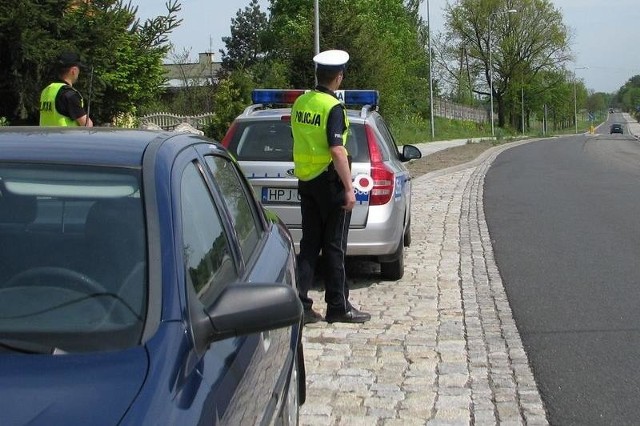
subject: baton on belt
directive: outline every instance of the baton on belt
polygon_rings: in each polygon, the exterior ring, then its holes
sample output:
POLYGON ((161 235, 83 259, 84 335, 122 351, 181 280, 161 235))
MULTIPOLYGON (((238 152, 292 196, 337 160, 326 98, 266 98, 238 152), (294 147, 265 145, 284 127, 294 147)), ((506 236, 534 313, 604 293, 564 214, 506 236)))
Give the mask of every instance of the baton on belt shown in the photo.
POLYGON ((88 94, 87 105, 87 119, 85 122, 85 127, 88 122, 89 122, 90 114, 91 100, 92 96, 93 82, 94 69, 93 65, 91 66, 90 75, 89 90, 88 94))

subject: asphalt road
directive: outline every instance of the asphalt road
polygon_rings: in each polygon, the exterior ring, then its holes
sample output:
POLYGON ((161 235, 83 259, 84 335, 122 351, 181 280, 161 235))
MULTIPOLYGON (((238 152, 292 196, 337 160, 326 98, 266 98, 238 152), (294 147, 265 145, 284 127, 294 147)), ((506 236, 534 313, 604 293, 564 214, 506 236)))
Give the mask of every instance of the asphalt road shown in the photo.
MULTIPOLYGON (((486 175, 484 193, 484 208, 497 262, 511 307, 552 425, 632 425, 640 421, 640 143, 628 135, 604 135, 598 136, 581 135, 531 143, 507 150, 498 156, 486 175)), ((600 131, 609 131, 606 124, 600 131)))

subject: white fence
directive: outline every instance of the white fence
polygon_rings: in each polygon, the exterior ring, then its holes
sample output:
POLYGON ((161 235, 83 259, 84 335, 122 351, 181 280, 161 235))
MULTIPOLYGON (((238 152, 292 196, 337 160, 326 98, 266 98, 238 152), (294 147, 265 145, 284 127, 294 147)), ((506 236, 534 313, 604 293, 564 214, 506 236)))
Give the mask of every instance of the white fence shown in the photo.
POLYGON ((450 101, 441 99, 434 99, 434 115, 440 117, 459 120, 473 121, 479 123, 490 122, 489 111, 482 108, 476 108, 454 103, 450 101))
MULTIPOLYGON (((174 130, 179 124, 187 124, 196 129, 203 130, 205 126, 211 122, 213 117, 213 113, 205 113, 193 116, 188 116, 180 115, 164 112, 159 112, 140 117, 140 123, 141 127, 146 127, 150 125, 155 125, 165 130, 174 130)), ((459 120, 473 121, 479 123, 489 122, 490 119, 488 110, 481 108, 476 108, 458 104, 444 99, 434 99, 434 115, 440 117, 459 120)))
POLYGON ((165 130, 174 130, 179 124, 187 124, 196 129, 203 130, 205 126, 211 122, 213 117, 213 113, 208 113, 192 116, 186 116, 163 112, 150 114, 140 117, 140 124, 142 128, 153 124, 160 127, 165 130))

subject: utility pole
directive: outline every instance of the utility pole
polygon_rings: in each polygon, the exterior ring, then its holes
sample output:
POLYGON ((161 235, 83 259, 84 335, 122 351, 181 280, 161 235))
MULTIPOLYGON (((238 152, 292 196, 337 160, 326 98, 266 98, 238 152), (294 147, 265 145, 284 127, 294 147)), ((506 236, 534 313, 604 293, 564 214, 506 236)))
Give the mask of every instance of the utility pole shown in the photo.
POLYGON ((430 101, 430 113, 431 135, 431 139, 435 140, 434 117, 433 89, 432 63, 431 35, 430 18, 430 11, 429 0, 426 1, 427 15, 428 39, 429 72, 429 79, 430 101))
MULTIPOLYGON (((319 0, 314 0, 314 14, 315 30, 314 49, 315 55, 320 54, 320 41, 319 43, 320 38, 319 31, 320 31, 319 26, 319 0)), ((315 78, 315 85, 317 86, 318 82, 317 81, 317 75, 315 78)), ((315 64, 316 69, 318 64, 315 64)), ((315 71, 313 75, 316 75, 315 71)))

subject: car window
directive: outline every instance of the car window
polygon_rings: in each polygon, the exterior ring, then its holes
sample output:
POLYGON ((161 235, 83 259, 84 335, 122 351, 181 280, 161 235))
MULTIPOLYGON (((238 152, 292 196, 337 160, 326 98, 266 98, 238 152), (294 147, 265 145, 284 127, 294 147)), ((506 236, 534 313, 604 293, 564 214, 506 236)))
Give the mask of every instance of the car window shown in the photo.
POLYGON ((230 213, 233 222, 233 226, 236 231, 242 252, 245 259, 250 258, 257 246, 260 236, 261 225, 256 216, 254 207, 249 198, 252 194, 251 190, 245 187, 239 176, 234 165, 229 161, 223 158, 209 155, 205 157, 206 162, 224 199, 227 209, 230 213))
POLYGON ((292 161, 293 151, 293 142, 290 124, 288 121, 271 121, 263 121, 247 122, 240 125, 234 135, 229 147, 238 160, 257 161, 292 161))
POLYGON ((385 146, 385 148, 393 158, 399 158, 400 156, 397 146, 393 137, 390 131, 381 116, 376 116, 375 119, 376 125, 380 133, 382 134, 385 146))
POLYGON ((181 212, 182 220, 183 252, 185 267, 195 292, 205 307, 210 307, 223 288, 229 283, 237 279, 236 269, 231 254, 228 237, 225 231, 221 217, 203 177, 198 169, 194 164, 190 163, 183 172, 181 183, 181 212))
MULTIPOLYGON (((285 161, 289 162, 293 161, 293 139, 289 120, 265 120, 261 121, 255 120, 239 121, 229 144, 228 148, 238 161, 285 161)), ((366 162, 369 156, 364 127, 361 123, 352 123, 350 127, 346 147, 354 162, 366 162)))
POLYGON ((128 170, 53 165, 3 164, 0 168, 0 301, 0 335, 70 352, 83 352, 121 349, 139 344, 147 307, 147 279, 146 230, 139 172, 128 170))
POLYGON ((366 137, 365 128, 362 123, 355 123, 351 122, 349 128, 349 132, 346 145, 346 149, 351 157, 353 162, 369 162, 369 152, 368 143, 366 137))

